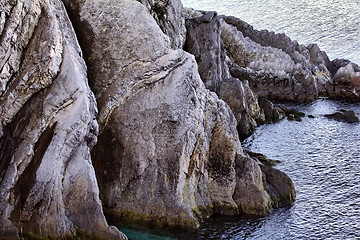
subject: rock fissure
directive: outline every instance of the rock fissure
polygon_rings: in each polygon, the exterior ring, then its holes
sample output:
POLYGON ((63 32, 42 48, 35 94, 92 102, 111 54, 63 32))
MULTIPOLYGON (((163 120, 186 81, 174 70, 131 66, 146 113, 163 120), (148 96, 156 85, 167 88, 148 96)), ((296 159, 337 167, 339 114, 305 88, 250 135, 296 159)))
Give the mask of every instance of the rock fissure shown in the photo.
MULTIPOLYGON (((317 45, 304 46, 282 34, 256 30, 241 20, 211 12, 184 9, 180 0, 155 1, 143 0, 20 0, 16 1, 6 0, 0 3, 0 78, 0 122, 0 195, 5 197, 0 199, 0 237, 13 238, 20 236, 39 238, 65 238, 79 235, 97 239, 126 239, 124 235, 108 225, 104 216, 102 206, 112 215, 139 223, 162 227, 197 228, 201 220, 214 214, 231 215, 247 214, 265 217, 271 208, 290 205, 295 199, 294 185, 287 176, 243 152, 240 139, 246 137, 260 124, 275 122, 291 114, 274 105, 271 100, 305 102, 314 100, 320 95, 359 101, 360 69, 357 65, 345 60, 330 61, 317 45)), ((347 113, 353 122, 356 116, 347 113)))

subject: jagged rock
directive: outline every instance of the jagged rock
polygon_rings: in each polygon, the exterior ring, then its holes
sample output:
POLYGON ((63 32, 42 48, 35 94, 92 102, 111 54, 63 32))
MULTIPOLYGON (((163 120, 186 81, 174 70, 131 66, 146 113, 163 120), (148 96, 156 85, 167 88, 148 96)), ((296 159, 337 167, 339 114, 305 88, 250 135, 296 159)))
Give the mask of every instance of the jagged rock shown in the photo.
POLYGON ((279 121, 285 117, 284 114, 283 110, 279 107, 275 106, 274 105, 272 102, 265 98, 260 98, 259 101, 259 105, 264 111, 265 117, 267 122, 270 123, 274 123, 279 121))
MULTIPOLYGON (((221 28, 221 36, 225 46, 228 55, 231 61, 230 68, 231 75, 242 80, 244 79, 248 80, 251 88, 259 97, 263 97, 271 99, 293 101, 311 101, 318 98, 317 81, 309 68, 311 65, 305 57, 301 58, 300 60, 294 61, 294 55, 286 52, 294 52, 294 46, 281 46, 281 48, 269 47, 274 42, 276 42, 276 35, 265 32, 261 32, 255 36, 262 36, 256 39, 263 39, 258 41, 245 36, 239 29, 243 29, 243 22, 237 19, 228 17, 223 18, 227 21, 222 21, 221 28), (264 44, 265 40, 269 44, 264 44)), ((253 32, 252 28, 247 28, 247 32, 253 32)), ((295 54, 300 56, 299 51, 295 54)), ((287 37, 280 35, 284 38, 287 37)))
POLYGON ((320 50, 320 49, 317 44, 309 44, 307 48, 309 49, 310 57, 310 63, 314 66, 325 66, 325 68, 322 68, 327 70, 333 75, 335 74, 337 70, 332 63, 325 52, 320 50))
POLYGON ((356 72, 354 68, 353 64, 349 63, 349 64, 339 68, 332 80, 326 83, 325 87, 330 98, 343 99, 358 101, 360 98, 360 72, 356 72))
POLYGON ((355 123, 359 122, 359 118, 353 110, 345 111, 346 110, 338 112, 331 114, 329 114, 325 115, 325 117, 336 120, 341 121, 347 122, 350 123, 355 123))
POLYGON ((86 68, 74 33, 61 2, 57 0, 19 0, 19 1, 1 1, 1 35, 0 60, 1 70, 0 121, 1 125, 0 144, 0 239, 39 238, 70 238, 80 234, 97 239, 125 239, 115 227, 109 227, 104 217, 99 196, 99 191, 89 151, 95 145, 98 126, 95 119, 97 110, 94 97, 87 83, 86 68))
POLYGON ((257 161, 246 156, 242 151, 236 128, 237 122, 230 108, 212 92, 206 89, 200 78, 195 60, 191 55, 181 50, 171 50, 171 43, 152 17, 148 8, 135 0, 101 1, 89 0, 84 2, 80 1, 66 1, 68 8, 73 12, 72 16, 79 36, 84 37, 81 41, 83 48, 90 47, 85 57, 91 74, 91 83, 98 101, 100 132, 98 143, 92 152, 93 160, 99 184, 101 198, 107 211, 111 214, 122 216, 131 220, 151 223, 158 226, 169 226, 196 227, 200 218, 216 213, 230 215, 239 214, 239 205, 252 210, 254 204, 260 213, 267 212, 271 205, 271 200, 261 185, 263 175, 257 161), (258 206, 258 199, 234 199, 234 194, 251 195, 250 190, 265 197, 270 204, 264 205, 265 210, 258 206), (238 157, 247 162, 245 171, 243 164, 238 163, 239 169, 234 168, 238 157), (259 176, 260 180, 255 182, 247 174, 259 176), (251 188, 243 187, 251 184, 251 188), (101 12, 103 17, 98 17, 101 12))
POLYGON ((171 42, 173 48, 182 48, 185 42, 186 34, 185 21, 183 9, 181 0, 139 0, 139 2, 145 4, 156 21, 164 33, 170 38, 171 42))
POLYGON ((244 150, 246 154, 250 155, 249 156, 258 160, 263 164, 269 167, 271 167, 275 165, 281 161, 277 160, 270 159, 263 154, 261 153, 253 152, 248 150, 244 150))
MULTIPOLYGON (((345 59, 335 59, 332 61, 332 65, 336 68, 336 72, 339 68, 344 67, 349 64, 351 64, 353 67, 355 72, 360 72, 360 68, 357 64, 353 63, 349 60, 345 59)), ((336 73, 335 71, 334 75, 336 73)))
POLYGON ((220 36, 220 22, 221 18, 214 12, 208 12, 198 17, 186 20, 187 33, 187 37, 185 46, 185 50, 194 54, 199 67, 199 71, 201 78, 204 82, 206 87, 210 90, 215 92, 218 96, 228 104, 236 117, 238 124, 237 128, 242 139, 249 136, 254 130, 258 122, 262 122, 264 117, 258 104, 257 97, 250 88, 247 80, 242 82, 238 79, 231 77, 226 61, 227 57, 222 40, 220 36))

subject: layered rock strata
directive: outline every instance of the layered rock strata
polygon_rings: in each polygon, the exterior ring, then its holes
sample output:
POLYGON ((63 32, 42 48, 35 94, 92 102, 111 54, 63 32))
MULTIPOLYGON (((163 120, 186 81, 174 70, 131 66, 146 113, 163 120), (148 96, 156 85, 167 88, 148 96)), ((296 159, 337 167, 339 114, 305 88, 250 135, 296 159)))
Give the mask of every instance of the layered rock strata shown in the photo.
POLYGON ((36 238, 49 239, 71 238, 79 234, 101 239, 125 239, 118 230, 108 225, 103 214, 95 173, 91 161, 90 150, 96 144, 98 127, 96 120, 96 104, 94 96, 87 83, 86 68, 71 24, 65 13, 62 3, 56 0, 20 0, 18 1, 1 1, 0 48, 1 84, 0 103, 0 239, 36 238))
MULTIPOLYGON (((206 89, 199 75, 195 59, 189 54, 180 49, 174 49, 174 41, 168 35, 170 30, 155 17, 150 3, 131 0, 103 1, 64 1, 72 15, 83 48, 87 48, 85 57, 89 70, 90 84, 98 101, 100 131, 99 140, 92 153, 95 168, 99 183, 101 198, 108 213, 141 222, 147 221, 158 226, 168 226, 197 227, 199 219, 214 213, 233 215, 242 213, 265 215, 276 202, 264 188, 266 179, 258 162, 242 152, 237 130, 237 121, 228 105, 218 98, 216 94, 206 89)), ((226 84, 238 86, 234 92, 233 102, 235 107, 244 105, 249 108, 242 95, 250 91, 249 87, 235 79, 230 79, 226 84)), ((294 200, 293 190, 289 193, 289 203, 294 200)), ((232 98, 225 90, 223 98, 232 98)), ((289 187, 293 189, 293 185, 289 179, 289 187)), ((165 4, 162 11, 168 11, 165 4)), ((182 7, 176 10, 182 12, 182 7)))
POLYGON ((103 212, 102 204, 108 213, 135 221, 145 222, 164 227, 197 227, 200 219, 216 213, 226 215, 248 214, 264 216, 273 208, 291 204, 295 198, 294 185, 285 174, 264 164, 243 152, 239 138, 248 135, 260 123, 278 121, 285 114, 268 100, 312 101, 320 95, 359 101, 360 70, 357 65, 345 60, 331 60, 315 45, 303 46, 281 34, 255 30, 249 25, 238 19, 205 12, 183 9, 180 0, 159 1, 137 0, 64 0, 67 10, 59 0, 8 0, 0 2, 0 71, 0 222, 0 237, 5 239, 30 238, 69 238, 81 235, 91 238, 118 239, 126 238, 116 229, 107 225, 103 212), (72 23, 68 20, 67 13, 71 16, 72 23), (84 53, 83 57, 78 42, 84 53))

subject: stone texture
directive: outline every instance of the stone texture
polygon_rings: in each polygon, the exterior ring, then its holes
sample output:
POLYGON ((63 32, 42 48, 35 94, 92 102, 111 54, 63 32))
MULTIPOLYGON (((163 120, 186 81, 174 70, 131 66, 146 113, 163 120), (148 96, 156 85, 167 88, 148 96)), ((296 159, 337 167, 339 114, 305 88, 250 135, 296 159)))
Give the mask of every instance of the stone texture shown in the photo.
POLYGON ((207 89, 213 91, 223 100, 229 105, 237 120, 237 128, 241 138, 245 138, 251 134, 257 125, 257 122, 263 122, 264 116, 258 104, 257 97, 250 88, 247 80, 244 81, 234 78, 230 75, 229 68, 226 61, 228 57, 226 54, 223 42, 220 35, 221 29, 221 18, 214 12, 208 12, 201 16, 186 20, 187 33, 187 37, 185 45, 185 50, 195 55, 199 68, 199 73, 207 89))
POLYGON ((355 101, 359 101, 360 97, 360 71, 356 71, 357 67, 350 63, 349 62, 346 66, 340 67, 331 81, 326 82, 325 88, 329 97, 339 99, 345 99, 355 101))
POLYGON ((326 114, 325 117, 339 121, 342 121, 350 123, 357 123, 360 121, 359 118, 353 110, 347 110, 349 111, 344 110, 342 111, 331 114, 326 114))
POLYGON ((1 1, 1 35, 0 60, 1 69, 0 122, 1 126, 0 141, 0 239, 16 239, 20 237, 45 238, 58 238, 73 237, 80 233, 95 238, 121 239, 126 238, 116 229, 107 225, 99 197, 99 191, 90 155, 90 150, 96 142, 98 127, 96 120, 96 106, 95 99, 87 83, 86 68, 74 33, 61 2, 56 0, 42 0, 36 1, 21 0, 17 1, 1 1))
POLYGON ((297 101, 312 101, 318 97, 317 82, 310 69, 305 65, 293 60, 294 56, 288 54, 281 49, 260 44, 246 36, 241 32, 237 28, 236 22, 228 23, 223 20, 222 25, 221 37, 225 45, 226 50, 231 61, 230 67, 230 71, 233 77, 248 80, 251 88, 258 96, 276 100, 297 101))
MULTIPOLYGON (((206 89, 199 75, 195 59, 189 54, 180 49, 174 50, 174 45, 158 24, 149 5, 130 0, 102 1, 90 0, 86 1, 64 1, 72 15, 83 48, 88 48, 85 58, 90 72, 90 83, 98 100, 100 132, 98 143, 92 151, 92 155, 100 189, 100 196, 108 213, 143 223, 147 222, 157 226, 168 227, 197 227, 199 219, 216 213, 228 215, 239 214, 239 205, 244 202, 233 198, 237 185, 246 186, 252 179, 245 176, 235 168, 237 156, 243 156, 250 164, 247 170, 257 172, 262 180, 262 173, 257 161, 246 156, 242 151, 236 127, 237 121, 228 105, 218 98, 216 94, 206 89)), ((251 195, 250 191, 257 190, 270 201, 270 197, 260 185, 261 181, 251 182, 253 189, 238 188, 242 195, 251 195)), ((256 199, 246 201, 248 209, 257 204, 256 199)), ((270 202, 262 211, 259 207, 259 212, 265 212, 272 206, 270 202)))
POLYGON ((178 48, 182 48, 184 44, 186 36, 185 19, 181 0, 138 0, 142 3, 147 6, 151 14, 154 18, 160 27, 163 32, 170 38, 172 47, 175 49, 178 48))

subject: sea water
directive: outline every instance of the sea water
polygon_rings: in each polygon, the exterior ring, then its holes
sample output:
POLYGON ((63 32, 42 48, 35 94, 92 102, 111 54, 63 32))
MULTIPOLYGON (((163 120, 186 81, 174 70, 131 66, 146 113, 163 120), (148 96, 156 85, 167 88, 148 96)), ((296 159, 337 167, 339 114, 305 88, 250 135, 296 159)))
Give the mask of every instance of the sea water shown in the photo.
POLYGON ((258 0, 183 0, 183 6, 201 10, 216 11, 220 14, 228 15, 237 17, 252 25, 256 29, 260 30, 265 29, 279 33, 284 33, 293 40, 297 40, 301 44, 307 45, 311 43, 316 43, 326 52, 331 60, 338 58, 346 58, 360 65, 360 0, 268 0, 266 1, 258 0))

